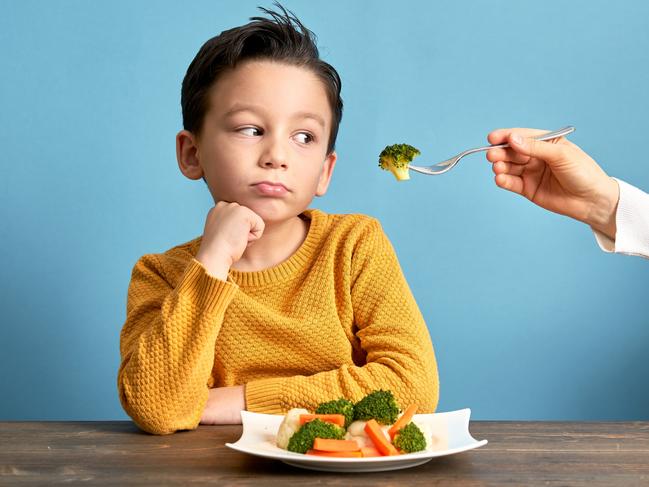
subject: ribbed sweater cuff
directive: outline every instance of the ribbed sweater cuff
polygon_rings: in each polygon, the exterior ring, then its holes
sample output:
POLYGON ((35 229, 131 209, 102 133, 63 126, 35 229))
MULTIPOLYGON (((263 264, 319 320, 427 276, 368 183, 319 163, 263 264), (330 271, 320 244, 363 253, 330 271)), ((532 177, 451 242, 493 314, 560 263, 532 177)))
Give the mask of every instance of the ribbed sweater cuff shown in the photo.
POLYGON ((245 388, 246 402, 246 409, 249 411, 270 414, 283 414, 280 404, 280 396, 282 385, 282 379, 275 378, 252 381, 247 383, 245 388))
POLYGON ((208 274, 202 264, 193 258, 187 268, 176 289, 179 296, 185 296, 199 308, 207 312, 211 312, 220 308, 226 309, 239 287, 235 284, 230 282, 223 281, 208 274))

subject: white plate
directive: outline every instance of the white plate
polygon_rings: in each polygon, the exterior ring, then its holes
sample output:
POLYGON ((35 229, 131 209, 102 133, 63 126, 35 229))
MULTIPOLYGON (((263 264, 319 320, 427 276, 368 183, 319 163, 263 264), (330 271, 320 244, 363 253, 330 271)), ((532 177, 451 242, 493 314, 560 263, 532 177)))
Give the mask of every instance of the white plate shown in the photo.
POLYGON ((423 464, 434 458, 458 453, 480 447, 486 444, 487 440, 477 441, 470 434, 468 429, 470 414, 470 408, 456 411, 431 414, 419 414, 414 416, 413 421, 420 424, 429 424, 437 440, 433 450, 395 456, 359 458, 347 458, 321 457, 290 452, 277 447, 275 439, 279 426, 283 419, 284 415, 271 415, 242 411, 243 432, 241 438, 236 443, 225 443, 229 448, 253 455, 267 458, 276 459, 293 466, 314 470, 342 472, 367 472, 403 469, 423 464))

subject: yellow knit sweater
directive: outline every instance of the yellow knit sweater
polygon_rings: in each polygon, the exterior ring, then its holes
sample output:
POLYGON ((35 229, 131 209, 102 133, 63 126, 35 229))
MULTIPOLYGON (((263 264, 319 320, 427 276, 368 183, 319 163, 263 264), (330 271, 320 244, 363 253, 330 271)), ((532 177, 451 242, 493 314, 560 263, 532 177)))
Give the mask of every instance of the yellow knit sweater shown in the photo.
POLYGON ((318 210, 308 210, 301 216, 311 222, 305 241, 289 259, 272 268, 254 272, 230 271, 227 282, 209 275, 194 257, 201 243, 199 238, 159 254, 144 255, 135 265, 128 293, 127 316, 121 334, 121 363, 118 376, 119 395, 123 407, 140 428, 152 433, 163 434, 197 427, 207 401, 209 388, 245 384, 247 410, 278 414, 296 406, 313 410, 319 403, 341 397, 356 401, 375 389, 391 389, 402 407, 417 402, 420 412, 434 412, 438 399, 438 378, 435 358, 427 328, 403 275, 393 249, 377 220, 363 215, 330 215, 318 210))

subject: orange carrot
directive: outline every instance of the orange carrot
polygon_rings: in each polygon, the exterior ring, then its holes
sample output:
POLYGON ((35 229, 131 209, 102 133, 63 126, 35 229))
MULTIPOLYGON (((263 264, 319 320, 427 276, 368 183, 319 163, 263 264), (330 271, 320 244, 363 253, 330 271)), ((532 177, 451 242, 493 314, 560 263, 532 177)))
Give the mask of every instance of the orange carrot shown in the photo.
POLYGON ((380 452, 374 447, 370 446, 366 446, 361 448, 362 457, 378 457, 382 456, 380 452))
POLYGON ((311 449, 306 452, 307 455, 311 455, 329 457, 344 457, 353 458, 362 457, 362 453, 359 451, 346 451, 328 452, 311 449))
POLYGON ((394 438, 400 429, 407 425, 412 419, 417 409, 417 404, 412 404, 406 409, 402 415, 391 427, 388 432, 391 439, 394 440, 394 438))
POLYGON ((327 452, 360 451, 358 444, 355 440, 345 440, 331 439, 315 438, 312 449, 327 452))
POLYGON ((376 448, 382 455, 386 456, 397 455, 399 454, 397 450, 385 437, 378 423, 373 418, 366 423, 364 430, 367 434, 374 444, 376 448))
POLYGON ((338 414, 300 414, 300 424, 304 424, 313 420, 318 419, 323 420, 321 421, 332 423, 342 427, 344 427, 345 421, 344 415, 338 414))

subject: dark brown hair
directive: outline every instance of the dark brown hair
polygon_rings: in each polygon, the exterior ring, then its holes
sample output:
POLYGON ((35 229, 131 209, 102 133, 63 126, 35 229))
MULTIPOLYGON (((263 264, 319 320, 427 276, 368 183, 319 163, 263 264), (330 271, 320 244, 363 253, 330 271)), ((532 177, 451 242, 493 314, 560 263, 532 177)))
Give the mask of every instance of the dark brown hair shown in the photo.
POLYGON ((234 68, 241 62, 251 60, 272 60, 309 69, 321 79, 325 87, 332 112, 332 124, 328 143, 327 154, 334 150, 339 125, 342 117, 343 103, 340 95, 341 89, 341 80, 335 69, 329 64, 320 59, 315 34, 305 27, 297 17, 278 3, 274 3, 282 12, 277 12, 261 7, 259 8, 271 18, 252 17, 250 23, 225 31, 205 42, 189 66, 182 84, 181 98, 183 125, 185 129, 196 134, 200 133, 209 102, 209 90, 224 72, 234 68))

